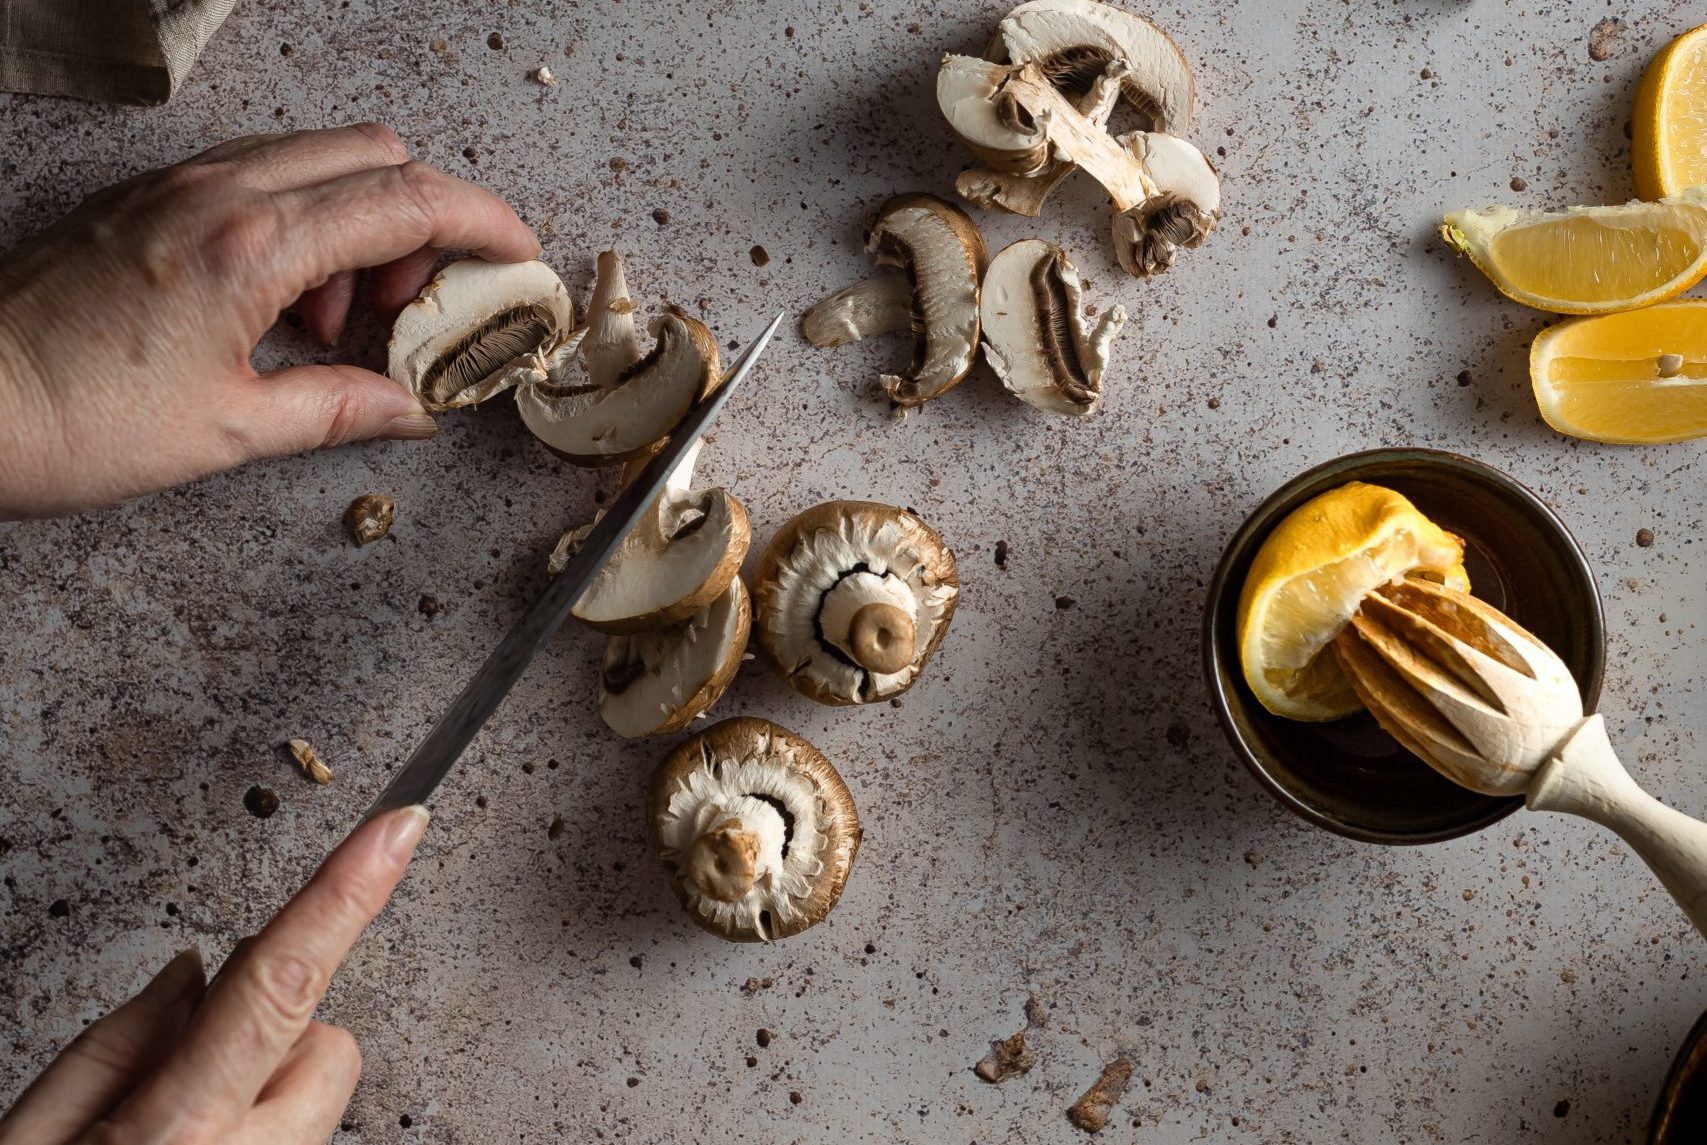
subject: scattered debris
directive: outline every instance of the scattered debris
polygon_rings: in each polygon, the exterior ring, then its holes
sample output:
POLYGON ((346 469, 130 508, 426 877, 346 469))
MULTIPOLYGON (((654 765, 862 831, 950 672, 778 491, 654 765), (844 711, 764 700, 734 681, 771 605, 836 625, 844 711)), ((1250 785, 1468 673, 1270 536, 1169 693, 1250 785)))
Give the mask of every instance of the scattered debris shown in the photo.
POLYGON ((1036 996, 1032 995, 1027 998, 1024 1008, 1024 1012, 1029 1025, 1033 1028, 1046 1028, 1048 1023, 1048 1014, 1044 1005, 1036 996))
POLYGON ((555 841, 564 833, 566 826, 564 819, 560 816, 554 816, 547 830, 548 839, 555 841))
POLYGON ((1617 42, 1625 28, 1625 23, 1622 19, 1614 17, 1606 17, 1599 20, 1591 30, 1588 39, 1588 53, 1591 59, 1598 62, 1608 60, 1617 54, 1617 42))
POLYGON ((1123 1056, 1108 1064, 1097 1080, 1069 1109, 1068 1118, 1075 1126, 1088 1133, 1097 1133, 1108 1125, 1113 1108, 1129 1086, 1133 1073, 1133 1065, 1123 1056))
POLYGON ((1010 550, 1007 540, 1000 540, 995 544, 994 559, 998 568, 1006 569, 1010 550))
POLYGON ((503 50, 505 47, 505 41, 501 32, 495 31, 487 37, 487 44, 490 49, 495 50, 503 50))
POLYGON ((1254 848, 1247 850, 1244 856, 1245 863, 1254 868, 1261 865, 1266 859, 1266 854, 1259 849, 1254 848))
POLYGON ((344 513, 344 522, 358 545, 363 546, 379 540, 387 535, 395 519, 395 502, 387 496, 374 493, 365 493, 353 499, 344 513))
POLYGON ((278 810, 280 803, 278 796, 271 790, 253 784, 246 792, 243 798, 244 807, 255 817, 263 819, 270 817, 278 810))
POLYGON ((1640 547, 1650 547, 1654 544, 1655 538, 1654 532, 1648 528, 1640 528, 1636 535, 1636 544, 1640 547))
POLYGON ((763 267, 769 264, 770 257, 765 248, 761 245, 754 245, 749 252, 751 260, 756 267, 763 267))
POLYGON ((1022 1029, 1007 1038, 992 1042, 990 1053, 974 1065, 974 1073, 981 1079, 989 1083, 998 1084, 1010 1078, 1024 1074, 1034 1067, 1037 1061, 1036 1056, 1026 1045, 1026 1030, 1022 1029))
POLYGON ((326 785, 332 783, 332 773, 307 741, 300 739, 290 739, 287 745, 296 762, 302 769, 307 777, 317 784, 326 785))
POLYGON ((774 978, 768 977, 763 978, 749 977, 741 987, 741 991, 744 995, 752 996, 764 990, 772 988, 775 984, 774 978))
POLYGON ((555 86, 558 81, 555 75, 548 66, 542 65, 532 72, 531 78, 540 85, 548 87, 555 86))
POLYGON ((772 1031, 767 1028, 761 1028, 757 1031, 756 1038, 757 1045, 761 1048, 767 1048, 772 1042, 774 1035, 772 1031))

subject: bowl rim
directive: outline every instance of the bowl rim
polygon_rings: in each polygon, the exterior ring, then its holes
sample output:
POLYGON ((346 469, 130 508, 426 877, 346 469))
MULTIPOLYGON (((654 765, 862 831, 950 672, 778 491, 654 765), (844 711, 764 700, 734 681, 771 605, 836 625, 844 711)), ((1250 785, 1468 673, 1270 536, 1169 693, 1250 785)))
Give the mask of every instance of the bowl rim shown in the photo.
POLYGON ((1671 1119, 1676 1110, 1683 1086, 1697 1072, 1707 1066, 1707 1061, 1700 1060, 1707 1056, 1707 1013, 1704 1013, 1689 1030, 1669 1067, 1655 1103, 1646 1140, 1648 1145, 1666 1145, 1665 1135, 1671 1130, 1671 1119))
MULTIPOLYGON (((1583 618, 1597 653, 1585 688, 1587 712, 1597 708, 1605 672, 1606 636, 1604 608, 1594 570, 1580 543, 1554 510, 1525 484, 1494 466, 1449 450, 1416 446, 1374 448, 1338 456, 1314 466, 1284 482, 1248 512, 1223 549, 1208 587, 1202 632, 1203 663, 1210 700, 1225 737, 1239 759, 1277 801, 1304 820, 1348 839, 1390 845, 1421 845, 1449 840, 1478 832, 1511 814, 1525 802, 1520 794, 1492 803, 1486 813, 1439 829, 1402 833, 1370 828, 1337 816, 1303 799, 1273 775, 1236 726, 1227 692, 1221 685, 1222 658, 1218 644, 1225 626, 1220 621, 1234 559, 1255 543, 1259 519, 1269 520, 1265 532, 1273 528, 1276 507, 1307 485, 1330 473, 1346 470, 1345 481, 1362 479, 1353 471, 1380 462, 1417 462, 1470 473, 1498 487, 1554 529, 1572 559, 1572 569, 1588 587, 1589 614, 1583 618)), ((1243 675, 1235 669, 1227 674, 1236 681, 1243 675)))

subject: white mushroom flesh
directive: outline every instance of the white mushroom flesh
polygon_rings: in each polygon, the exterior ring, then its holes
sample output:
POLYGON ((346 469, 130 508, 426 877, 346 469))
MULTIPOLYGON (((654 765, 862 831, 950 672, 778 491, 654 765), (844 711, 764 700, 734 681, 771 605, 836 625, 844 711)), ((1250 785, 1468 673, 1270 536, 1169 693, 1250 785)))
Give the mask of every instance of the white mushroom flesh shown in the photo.
POLYGON ((923 667, 918 655, 930 647, 958 590, 953 584, 927 583, 926 562, 907 531, 893 519, 878 519, 869 514, 843 514, 836 528, 823 528, 804 533, 777 571, 776 597, 783 609, 775 629, 777 658, 790 676, 806 674, 828 692, 851 704, 867 702, 903 691, 923 667), (870 672, 852 659, 849 644, 851 621, 863 606, 874 603, 895 605, 913 620, 915 648, 909 663, 897 672, 870 672))
POLYGON ((803 318, 803 333, 813 345, 827 348, 845 345, 863 338, 908 328, 911 324, 913 287, 908 275, 903 270, 889 270, 836 292, 812 307, 803 318))
POLYGON ((1177 45, 1155 25, 1131 12, 1092 0, 1032 0, 1013 9, 1000 23, 999 36, 1009 61, 1016 63, 1038 62, 1054 84, 1070 95, 1085 89, 1108 62, 1123 61, 1129 71, 1121 83, 1122 97, 1143 121, 1142 127, 1183 136, 1190 127, 1195 90, 1189 68, 1177 45))
POLYGON ((917 406, 954 386, 970 372, 978 345, 978 297, 982 250, 972 250, 942 212, 948 204, 911 203, 886 211, 868 235, 867 248, 880 264, 904 267, 912 282, 912 324, 917 336, 914 364, 907 375, 882 375, 881 383, 893 402, 902 407, 917 406))
POLYGON ((1199 247, 1221 218, 1221 200, 1218 177, 1208 158, 1190 142, 1168 134, 1139 132, 1120 137, 1121 144, 1142 166, 1157 190, 1154 196, 1114 217, 1114 230, 1117 258, 1124 269, 1133 274, 1153 274, 1171 267, 1177 249, 1199 247))
POLYGON ((936 91, 939 107, 954 133, 992 168, 1017 176, 1033 176, 1044 170, 1050 160, 1050 147, 1042 127, 1011 100, 1002 97, 1000 88, 1009 69, 974 57, 946 54, 939 69, 936 91))
POLYGON ((749 931, 768 941, 767 918, 782 925, 798 917, 826 866, 833 839, 821 826, 825 810, 811 780, 774 757, 791 749, 770 740, 756 744, 742 757, 706 758, 671 795, 658 832, 665 860, 681 870, 689 908, 725 932, 749 931), (702 839, 729 829, 754 837, 749 886, 743 891, 740 880, 721 878, 715 869, 707 869, 702 839))
POLYGON ((683 622, 655 631, 609 638, 601 667, 599 690, 600 712, 608 726, 619 735, 632 738, 656 734, 662 729, 694 719, 719 699, 722 688, 713 687, 720 672, 732 672, 731 660, 742 656, 750 612, 744 587, 738 576, 710 606, 683 622))
POLYGON ((986 359, 1007 390, 1039 409, 1073 415, 1087 415, 1099 407, 1110 346, 1126 322, 1126 310, 1116 304, 1093 321, 1086 317, 1080 278, 1064 251, 1040 240, 1024 240, 1007 247, 992 260, 982 288, 982 332, 986 359))
POLYGON ((591 384, 603 389, 612 389, 626 370, 643 357, 634 317, 634 306, 628 292, 622 260, 615 251, 604 251, 597 257, 595 283, 588 307, 587 322, 588 333, 582 347, 591 384))
POLYGON ((388 376, 411 390, 428 410, 440 411, 476 403, 519 383, 543 378, 573 323, 574 307, 560 278, 540 261, 507 265, 466 258, 445 267, 395 321, 389 347, 388 376))

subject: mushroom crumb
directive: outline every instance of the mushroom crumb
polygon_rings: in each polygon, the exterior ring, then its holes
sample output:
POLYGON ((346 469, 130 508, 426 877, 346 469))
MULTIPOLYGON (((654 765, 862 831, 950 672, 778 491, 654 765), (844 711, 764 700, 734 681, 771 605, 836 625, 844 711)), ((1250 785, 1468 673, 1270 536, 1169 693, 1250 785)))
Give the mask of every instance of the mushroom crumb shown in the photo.
POLYGON ((1625 26, 1624 20, 1614 17, 1606 17, 1601 19, 1593 26, 1588 39, 1588 54, 1593 61, 1601 62, 1609 59, 1617 53, 1617 40, 1625 26))
POLYGON ((344 521, 358 545, 364 546, 381 539, 388 534, 395 518, 395 505, 392 499, 382 494, 368 493, 356 497, 348 506, 344 515, 344 521))
POLYGON ((998 568, 1006 569, 1009 553, 1009 543, 1005 540, 1001 540, 996 543, 994 553, 994 559, 998 568))
POLYGON ((262 819, 268 818, 278 810, 280 802, 276 793, 269 789, 254 784, 246 792, 243 798, 244 805, 250 814, 262 819))
POLYGON ((548 827, 547 832, 548 839, 555 841, 564 833, 566 826, 564 819, 560 816, 554 816, 548 827))
POLYGON ((543 86, 555 86, 558 81, 555 75, 549 67, 542 65, 533 72, 532 77, 535 81, 543 86))
POLYGON ((765 248, 761 245, 754 245, 749 252, 751 260, 756 267, 763 267, 769 264, 770 257, 765 248))
POLYGON ((287 745, 290 752, 307 777, 320 786, 332 783, 332 773, 307 741, 300 739, 290 739, 287 745))
POLYGON ((1655 534, 1650 528, 1640 528, 1636 535, 1636 544, 1640 547, 1651 547, 1655 541, 1655 534))
POLYGON ((1134 1068, 1126 1058, 1118 1058, 1106 1066, 1097 1080, 1069 1109, 1068 1118, 1077 1127, 1089 1133, 1097 1133, 1108 1125, 1114 1107, 1129 1086, 1134 1068))
POLYGON ((974 1066, 974 1072, 980 1079, 993 1084, 1024 1074, 1036 1065, 1036 1056, 1026 1045, 1026 1031, 1022 1029, 1009 1037, 991 1043, 991 1051, 974 1066))

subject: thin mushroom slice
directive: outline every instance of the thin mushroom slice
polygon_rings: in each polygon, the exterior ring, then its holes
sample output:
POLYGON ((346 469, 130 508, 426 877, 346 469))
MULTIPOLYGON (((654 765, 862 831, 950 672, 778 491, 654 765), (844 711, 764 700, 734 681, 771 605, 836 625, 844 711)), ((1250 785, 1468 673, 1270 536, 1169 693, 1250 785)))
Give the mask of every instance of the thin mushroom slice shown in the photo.
POLYGON ((1082 416, 1094 412, 1100 405, 1110 346, 1126 322, 1126 311, 1117 304, 1092 323, 1085 317, 1081 282, 1073 263, 1060 248, 1036 239, 1011 244, 992 260, 982 286, 981 323, 986 359, 1007 390, 1031 405, 1050 412, 1082 416))
POLYGON ((1218 177, 1210 160, 1191 143, 1168 134, 1137 132, 1119 138, 1122 145, 1140 164, 1157 189, 1155 195, 1115 216, 1113 226, 1117 260, 1129 274, 1144 276, 1162 272, 1172 266, 1177 249, 1200 247, 1221 217, 1221 201, 1218 177))
POLYGON ((1011 69, 974 57, 946 54, 937 74, 936 95, 939 107, 958 139, 994 171, 1023 178, 1039 176, 1051 165, 1050 139, 1033 115, 1002 93, 1002 84, 1011 69))
POLYGON ((608 639, 600 671, 599 692, 600 713, 608 726, 619 735, 630 738, 669 734, 683 729, 713 705, 726 690, 742 663, 750 629, 751 610, 746 590, 738 575, 710 605, 686 620, 656 631, 614 636, 608 639))
POLYGON ((1143 129, 1183 136, 1189 130, 1195 96, 1192 75, 1183 53, 1168 35, 1138 15, 1095 0, 1031 0, 1013 9, 1001 22, 998 35, 1007 63, 1037 63, 1053 85, 1070 97, 1088 89, 1111 61, 1126 65, 1120 86, 1123 101, 1141 118, 1143 129))
POLYGON ((955 559, 940 537, 915 515, 894 507, 871 502, 835 501, 809 509, 784 526, 762 555, 755 580, 755 607, 760 651, 798 691, 823 703, 837 705, 869 703, 897 696, 913 685, 945 635, 959 597, 955 559))
POLYGON ((650 832, 674 894, 698 926, 731 941, 770 941, 794 935, 823 920, 838 902, 860 845, 861 829, 853 798, 841 776, 821 752, 802 737, 766 720, 739 718, 722 721, 678 746, 653 776, 646 808, 650 832))
POLYGON ((913 286, 906 271, 896 269, 886 271, 845 288, 826 298, 807 311, 802 320, 803 333, 813 345, 826 348, 841 346, 871 336, 910 328, 912 320, 913 286))
POLYGON ((698 400, 716 388, 722 378, 715 339, 700 321, 673 312, 654 319, 648 328, 657 342, 646 356, 620 372, 610 386, 565 380, 565 370, 554 369, 549 378, 529 381, 517 389, 517 407, 525 424, 548 448, 577 465, 617 464, 646 453, 676 428, 698 400))
MULTIPOLYGON (((690 486, 699 443, 677 466, 653 507, 621 543, 573 607, 573 617, 606 633, 626 634, 654 630, 688 620, 726 592, 738 572, 750 544, 750 520, 742 504, 724 489, 692 490, 690 486)), ((575 532, 561 540, 553 558, 554 565, 574 550, 575 532)))
POLYGON ((975 363, 979 330, 979 285, 987 260, 986 246, 974 222, 962 211, 938 197, 922 194, 903 194, 885 204, 867 237, 866 248, 878 264, 903 268, 912 284, 911 317, 916 340, 913 366, 903 375, 882 375, 881 384, 895 406, 906 411, 940 396, 966 378, 975 363))
POLYGON ((435 412, 475 404, 519 383, 542 377, 562 355, 562 344, 574 324, 574 305, 557 273, 539 261, 504 265, 471 258, 448 264, 398 316, 390 338, 388 375, 411 391, 427 410, 435 412))

